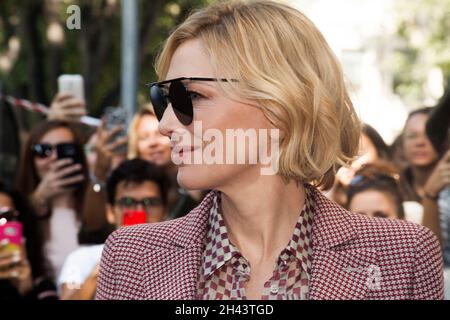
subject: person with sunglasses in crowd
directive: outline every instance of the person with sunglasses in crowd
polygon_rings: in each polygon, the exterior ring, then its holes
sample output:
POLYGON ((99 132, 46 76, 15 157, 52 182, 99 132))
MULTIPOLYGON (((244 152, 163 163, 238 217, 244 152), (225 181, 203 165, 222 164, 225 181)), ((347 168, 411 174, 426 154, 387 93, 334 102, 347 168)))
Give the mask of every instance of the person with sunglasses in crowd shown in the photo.
POLYGON ((128 159, 140 158, 151 162, 155 164, 167 173, 171 179, 171 183, 172 187, 169 191, 169 199, 168 204, 170 218, 178 218, 184 216, 199 204, 205 194, 197 190, 187 190, 179 186, 176 180, 177 172, 177 168, 171 160, 171 146, 170 139, 159 132, 158 127, 159 123, 157 118, 153 111, 151 105, 147 105, 142 108, 134 117, 130 125, 129 134, 128 159))
MULTIPOLYGON (((133 159, 121 163, 111 174, 108 178, 106 187, 108 203, 106 209, 109 222, 119 228, 144 223, 154 223, 166 220, 167 216, 168 192, 170 185, 168 176, 156 165, 141 159, 133 159)), ((61 299, 82 300, 92 299, 94 295, 98 273, 98 265, 100 261, 103 244, 81 247, 69 255, 64 264, 58 283, 61 288, 61 299)))
POLYGON ((32 129, 27 140, 22 158, 18 181, 18 188, 20 192, 31 200, 44 235, 44 252, 51 266, 55 282, 65 259, 69 253, 79 247, 78 234, 82 220, 82 210, 85 192, 88 181, 88 175, 86 161, 82 145, 71 123, 63 121, 46 121, 39 124, 32 129))
POLYGON ((399 182, 399 174, 394 166, 388 162, 379 161, 366 164, 356 171, 355 175, 351 181, 347 193, 347 207, 350 211, 360 213, 372 217, 377 217, 393 219, 404 219, 403 199, 400 191, 399 182))
POLYGON ((104 247, 97 285, 97 299, 443 299, 442 257, 439 245, 433 233, 424 227, 401 220, 372 218, 346 210, 324 196, 317 188, 329 189, 333 184, 337 166, 349 163, 357 153, 360 139, 360 123, 346 90, 340 65, 320 32, 306 16, 288 5, 273 1, 222 1, 191 14, 167 39, 156 63, 159 81, 149 85, 151 101, 159 121, 160 132, 171 138, 173 160, 179 166, 177 178, 182 187, 195 190, 213 189, 201 203, 186 216, 162 223, 134 226, 117 230, 110 235, 104 247), (253 139, 261 153, 255 157, 253 148, 246 149, 247 144, 221 139, 230 133, 246 132, 261 139, 253 139), (247 161, 221 163, 220 155, 232 155, 246 155, 247 161), (219 156, 217 162, 209 157, 219 156))
POLYGON ((0 181, 0 301, 5 300, 43 300, 58 299, 55 285, 51 278, 47 265, 43 250, 44 241, 41 231, 38 227, 37 222, 37 218, 27 200, 16 190, 0 181))

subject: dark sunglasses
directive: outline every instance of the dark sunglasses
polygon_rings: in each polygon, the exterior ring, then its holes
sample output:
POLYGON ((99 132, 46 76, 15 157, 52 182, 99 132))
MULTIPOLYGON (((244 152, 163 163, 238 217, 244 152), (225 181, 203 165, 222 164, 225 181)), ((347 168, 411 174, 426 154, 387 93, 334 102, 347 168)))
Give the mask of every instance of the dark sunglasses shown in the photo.
POLYGON ((377 182, 378 181, 384 181, 389 183, 394 186, 398 185, 399 176, 397 175, 377 174, 376 174, 368 176, 366 175, 357 175, 352 179, 350 183, 350 187, 364 187, 369 186, 377 182))
POLYGON ((183 77, 159 82, 147 84, 150 88, 150 99, 159 122, 161 120, 167 107, 169 102, 170 102, 177 118, 183 125, 188 125, 192 123, 193 117, 193 105, 191 95, 193 93, 186 88, 182 81, 186 80, 193 81, 219 81, 226 82, 230 81, 237 82, 234 78, 230 80, 226 79, 206 78, 197 77, 183 77))
POLYGON ((41 158, 45 158, 50 157, 55 150, 69 147, 69 149, 73 149, 76 148, 76 145, 72 143, 63 143, 55 145, 47 144, 46 143, 42 144, 38 143, 33 145, 32 148, 33 155, 34 155, 41 158))
POLYGON ((154 197, 147 197, 140 200, 136 199, 132 197, 124 197, 117 200, 116 203, 117 204, 122 207, 128 209, 136 209, 140 203, 145 209, 162 205, 162 201, 160 198, 154 197))

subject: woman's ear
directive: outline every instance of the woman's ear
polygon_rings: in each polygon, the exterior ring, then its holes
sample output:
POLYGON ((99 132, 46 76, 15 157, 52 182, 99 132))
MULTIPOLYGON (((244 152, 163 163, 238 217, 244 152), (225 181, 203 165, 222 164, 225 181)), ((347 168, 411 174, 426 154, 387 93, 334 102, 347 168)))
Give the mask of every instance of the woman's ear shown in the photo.
POLYGON ((113 206, 109 204, 107 204, 106 207, 106 215, 107 221, 111 224, 116 224, 116 219, 113 206))

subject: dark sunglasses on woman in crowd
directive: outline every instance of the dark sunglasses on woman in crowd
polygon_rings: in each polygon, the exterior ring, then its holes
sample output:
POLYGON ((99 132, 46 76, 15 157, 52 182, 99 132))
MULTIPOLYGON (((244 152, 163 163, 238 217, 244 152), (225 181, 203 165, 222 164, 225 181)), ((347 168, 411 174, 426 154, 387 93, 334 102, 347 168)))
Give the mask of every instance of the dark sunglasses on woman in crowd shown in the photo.
POLYGON ((192 123, 193 117, 193 110, 192 95, 194 92, 188 90, 185 86, 182 81, 219 81, 226 82, 230 81, 237 82, 234 78, 230 80, 226 79, 206 78, 197 77, 183 77, 174 79, 147 84, 150 88, 150 99, 155 111, 156 116, 159 121, 161 120, 169 102, 170 102, 177 118, 183 125, 188 125, 192 123))
POLYGON ((35 156, 42 158, 46 158, 51 156, 56 149, 56 151, 61 150, 75 150, 77 146, 73 143, 62 143, 54 145, 45 143, 37 143, 32 146, 32 151, 35 156))
POLYGON ((378 174, 362 175, 357 175, 351 180, 350 185, 351 188, 359 188, 369 186, 377 181, 383 181, 389 183, 394 186, 398 187, 399 178, 400 178, 398 174, 394 174, 390 175, 382 173, 378 174))
POLYGON ((124 197, 117 200, 116 199, 116 204, 117 204, 124 209, 130 210, 128 209, 136 210, 138 206, 138 205, 142 205, 143 208, 147 211, 154 207, 157 207, 162 205, 162 200, 158 197, 147 197, 139 200, 132 197, 124 197))

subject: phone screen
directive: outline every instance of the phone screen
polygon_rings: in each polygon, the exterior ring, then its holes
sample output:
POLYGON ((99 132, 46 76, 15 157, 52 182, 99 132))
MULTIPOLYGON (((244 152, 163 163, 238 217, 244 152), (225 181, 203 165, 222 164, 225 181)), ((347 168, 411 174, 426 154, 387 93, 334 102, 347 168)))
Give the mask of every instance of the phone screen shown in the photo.
POLYGON ((65 74, 58 77, 58 88, 59 92, 69 93, 70 94, 76 98, 83 100, 84 100, 84 86, 83 77, 80 75, 73 75, 65 74))
POLYGON ((18 221, 9 221, 0 225, 0 243, 7 239, 8 243, 2 250, 11 251, 19 251, 22 245, 23 227, 22 223, 18 221))
MULTIPOLYGON (((58 144, 56 147, 57 155, 58 159, 62 159, 71 158, 74 162, 70 165, 77 164, 83 164, 82 161, 82 157, 78 148, 76 144, 70 143, 61 143, 63 144, 58 144)), ((80 170, 67 176, 66 178, 69 177, 75 176, 80 174, 80 170)), ((77 183, 70 186, 74 188, 78 187, 82 184, 81 183, 77 183)))

